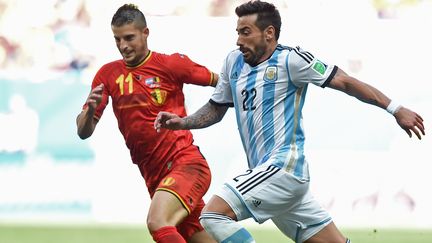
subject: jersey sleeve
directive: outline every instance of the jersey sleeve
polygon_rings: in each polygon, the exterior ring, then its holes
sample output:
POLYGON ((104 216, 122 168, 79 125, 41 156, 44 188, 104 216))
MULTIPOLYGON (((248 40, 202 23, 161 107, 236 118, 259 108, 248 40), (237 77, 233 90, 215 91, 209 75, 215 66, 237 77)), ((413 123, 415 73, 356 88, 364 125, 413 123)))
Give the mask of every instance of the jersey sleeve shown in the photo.
POLYGON ((315 57, 310 53, 301 49, 300 47, 296 47, 290 52, 288 62, 288 68, 290 75, 292 81, 296 86, 301 87, 305 86, 308 82, 324 88, 331 80, 334 76, 338 68, 338 67, 334 65, 328 64, 315 57))
POLYGON ((234 62, 235 58, 233 53, 231 52, 227 57, 224 62, 221 71, 219 75, 219 80, 215 89, 211 97, 210 102, 220 105, 224 105, 228 106, 233 107, 233 101, 232 90, 230 82, 230 78, 231 74, 230 74, 233 69, 234 62))
MULTIPOLYGON (((102 98, 101 102, 96 109, 94 117, 95 119, 99 120, 103 113, 103 112, 108 104, 109 100, 108 86, 106 82, 103 81, 108 79, 104 78, 106 74, 105 73, 106 68, 104 66, 97 72, 92 82, 90 92, 96 87, 102 83, 104 84, 104 88, 102 94, 102 98)), ((87 108, 87 104, 83 104, 83 109, 87 108)))
POLYGON ((212 86, 216 82, 214 73, 209 70, 208 68, 193 61, 186 55, 177 53, 171 55, 168 63, 169 67, 176 77, 176 79, 184 83, 193 84, 204 86, 212 86))

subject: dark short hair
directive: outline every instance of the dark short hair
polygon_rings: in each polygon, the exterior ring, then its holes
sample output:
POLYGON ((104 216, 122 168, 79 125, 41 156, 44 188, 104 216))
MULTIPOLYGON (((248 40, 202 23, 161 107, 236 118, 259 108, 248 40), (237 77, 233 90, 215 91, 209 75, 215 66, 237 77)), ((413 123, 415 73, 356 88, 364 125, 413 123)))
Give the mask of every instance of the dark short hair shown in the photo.
POLYGON ((273 4, 266 2, 264 2, 257 0, 254 1, 250 1, 243 4, 239 6, 234 10, 238 17, 240 17, 248 15, 257 14, 256 26, 262 31, 266 28, 271 25, 275 28, 275 36, 277 41, 280 35, 281 23, 281 19, 280 14, 277 8, 273 4))
POLYGON ((126 24, 134 23, 137 28, 143 28, 147 27, 147 25, 146 20, 144 15, 135 4, 125 4, 119 8, 113 16, 112 18, 111 25, 114 26, 118 27, 122 26, 126 24))

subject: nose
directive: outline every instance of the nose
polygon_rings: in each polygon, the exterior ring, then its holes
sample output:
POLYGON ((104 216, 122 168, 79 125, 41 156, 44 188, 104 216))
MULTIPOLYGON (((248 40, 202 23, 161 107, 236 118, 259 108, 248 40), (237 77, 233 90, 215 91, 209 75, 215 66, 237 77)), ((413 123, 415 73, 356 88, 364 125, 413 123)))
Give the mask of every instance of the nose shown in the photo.
POLYGON ((119 48, 122 52, 123 51, 127 50, 128 46, 126 41, 124 40, 120 40, 119 43, 119 48))
POLYGON ((237 38, 236 45, 241 47, 243 45, 241 40, 240 36, 237 38))

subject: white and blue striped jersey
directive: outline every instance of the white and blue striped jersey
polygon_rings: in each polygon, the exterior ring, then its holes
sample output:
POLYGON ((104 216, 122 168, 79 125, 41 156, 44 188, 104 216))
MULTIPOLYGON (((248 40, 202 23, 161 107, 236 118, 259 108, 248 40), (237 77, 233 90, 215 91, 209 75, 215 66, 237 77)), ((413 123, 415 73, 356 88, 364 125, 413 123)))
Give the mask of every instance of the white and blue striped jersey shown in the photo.
POLYGON ((304 130, 302 124, 302 110, 308 85, 310 83, 323 87, 332 79, 337 70, 336 65, 330 65, 314 57, 311 53, 304 51, 298 47, 294 48, 278 45, 271 57, 267 60, 253 67, 244 62, 243 54, 238 50, 230 52, 224 62, 217 86, 209 102, 219 105, 235 106, 238 128, 243 146, 247 156, 249 168, 253 168, 268 161, 272 164, 291 173, 298 178, 309 180, 308 164, 305 160, 304 151, 304 130))

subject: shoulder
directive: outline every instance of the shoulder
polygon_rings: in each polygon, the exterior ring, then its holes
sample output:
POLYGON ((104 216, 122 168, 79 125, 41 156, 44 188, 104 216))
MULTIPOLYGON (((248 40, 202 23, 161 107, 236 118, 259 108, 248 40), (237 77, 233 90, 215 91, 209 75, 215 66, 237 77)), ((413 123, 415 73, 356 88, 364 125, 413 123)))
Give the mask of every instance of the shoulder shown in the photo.
POLYGON ((289 52, 296 48, 294 48, 290 46, 279 44, 278 44, 276 48, 276 50, 282 51, 286 51, 289 52))
POLYGON ((225 65, 226 65, 230 66, 239 61, 244 61, 242 53, 239 49, 235 49, 235 50, 230 51, 227 55, 225 59, 225 65))
POLYGON ((98 70, 98 74, 104 74, 111 73, 115 70, 119 70, 120 69, 125 68, 125 64, 124 64, 123 60, 119 59, 105 64, 101 66, 102 67, 98 70))
POLYGON ((192 63, 191 59, 185 54, 176 52, 177 53, 165 54, 159 53, 155 53, 154 57, 152 58, 156 61, 161 65, 162 65, 169 67, 173 67, 171 66, 177 67, 178 65, 183 66, 192 63))
POLYGON ((164 61, 170 61, 181 60, 189 57, 185 54, 176 52, 174 53, 168 54, 164 53, 152 52, 153 57, 154 59, 158 59, 164 61))
POLYGON ((227 54, 227 58, 225 59, 235 59, 239 57, 239 56, 243 54, 242 53, 238 48, 233 50, 232 50, 227 54))
POLYGON ((311 53, 303 49, 299 46, 296 46, 294 49, 293 47, 291 52, 298 60, 303 62, 303 61, 307 63, 311 63, 313 61, 314 57, 311 53))
POLYGON ((120 60, 116 60, 111 62, 106 63, 103 65, 102 66, 99 70, 109 70, 113 68, 125 67, 123 66, 125 66, 123 60, 119 59, 120 60))

